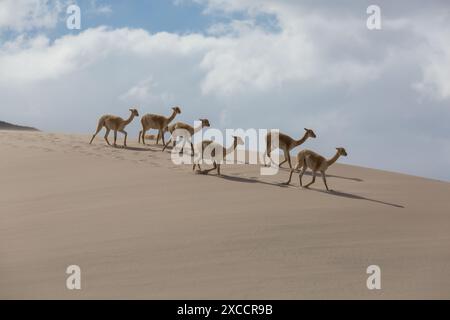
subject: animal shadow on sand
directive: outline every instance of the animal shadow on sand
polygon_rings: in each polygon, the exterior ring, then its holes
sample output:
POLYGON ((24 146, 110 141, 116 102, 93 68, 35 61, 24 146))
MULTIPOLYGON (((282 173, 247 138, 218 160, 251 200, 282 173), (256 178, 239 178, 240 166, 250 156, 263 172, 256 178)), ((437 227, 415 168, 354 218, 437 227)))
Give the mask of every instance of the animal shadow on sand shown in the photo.
POLYGON ((147 152, 153 152, 158 151, 150 148, 138 147, 132 147, 126 146, 128 147, 122 147, 122 149, 130 150, 130 151, 147 152))
POLYGON ((104 148, 106 148, 110 150, 126 150, 140 152, 156 152, 157 150, 147 147, 135 147, 119 145, 115 146, 111 145, 105 145, 104 148))
MULTIPOLYGON (((340 179, 349 180, 357 182, 362 182, 365 180, 358 178, 348 177, 336 175, 328 174, 327 172, 327 178, 336 178, 340 179)), ((290 172, 291 170, 290 168, 280 167, 279 170, 281 171, 285 171, 290 172)), ((307 171, 303 174, 306 176, 312 176, 312 173, 309 171, 307 171)), ((296 173, 299 173, 299 171, 296 171, 296 173)))
MULTIPOLYGON (((245 183, 259 184, 273 186, 282 186, 278 183, 273 183, 260 180, 256 179, 246 178, 247 177, 237 176, 222 175, 219 177, 225 180, 236 182, 245 183)), ((203 173, 198 173, 201 174, 203 173)))
MULTIPOLYGON (((309 191, 318 192, 329 195, 351 199, 358 200, 362 200, 377 203, 394 207, 399 208, 405 208, 404 206, 379 200, 369 198, 349 193, 338 191, 332 190, 328 191, 324 190, 310 188, 306 189, 304 188, 305 191, 309 191)), ((226 175, 222 175, 221 178, 225 180, 236 182, 245 183, 261 184, 265 185, 274 186, 285 188, 291 187, 283 183, 275 183, 267 182, 256 179, 252 179, 244 177, 239 177, 226 175)))
POLYGON ((398 208, 405 208, 404 206, 397 204, 387 202, 379 200, 369 198, 349 193, 347 193, 339 191, 332 190, 328 191, 324 190, 314 189, 309 188, 305 190, 309 190, 322 193, 351 199, 362 200, 386 205, 398 208))

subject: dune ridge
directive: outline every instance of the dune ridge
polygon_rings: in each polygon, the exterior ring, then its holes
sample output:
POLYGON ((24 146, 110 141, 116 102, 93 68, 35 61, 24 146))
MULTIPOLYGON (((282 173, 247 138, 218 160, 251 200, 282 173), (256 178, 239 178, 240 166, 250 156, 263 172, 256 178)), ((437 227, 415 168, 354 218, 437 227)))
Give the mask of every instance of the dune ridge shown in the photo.
POLYGON ((38 129, 31 127, 17 125, 2 121, 0 121, 0 130, 8 130, 27 131, 39 131, 38 129))

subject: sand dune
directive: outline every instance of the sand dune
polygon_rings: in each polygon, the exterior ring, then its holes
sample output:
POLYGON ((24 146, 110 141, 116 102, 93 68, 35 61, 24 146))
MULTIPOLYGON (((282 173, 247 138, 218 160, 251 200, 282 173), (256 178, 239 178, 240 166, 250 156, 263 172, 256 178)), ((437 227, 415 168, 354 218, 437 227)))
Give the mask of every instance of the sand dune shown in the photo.
POLYGON ((0 121, 0 130, 9 130, 28 131, 40 131, 32 127, 22 126, 17 125, 2 121, 0 121))
POLYGON ((258 166, 238 165, 222 167, 224 178, 194 174, 189 166, 176 166, 170 160, 170 154, 155 146, 144 147, 130 140, 129 149, 117 149, 106 146, 100 137, 90 146, 88 136, 7 131, 0 131, 0 209, 0 298, 73 298, 206 299, 222 298, 226 299, 383 298, 450 298, 450 221, 449 206, 450 184, 416 177, 338 164, 330 168, 329 184, 336 192, 325 193, 320 178, 312 190, 279 186, 288 176, 286 169, 273 177, 260 177, 258 166), (72 264, 80 265, 82 272, 82 291, 66 290, 66 267, 72 264), (382 269, 382 291, 369 291, 366 286, 366 268, 374 263, 382 269))

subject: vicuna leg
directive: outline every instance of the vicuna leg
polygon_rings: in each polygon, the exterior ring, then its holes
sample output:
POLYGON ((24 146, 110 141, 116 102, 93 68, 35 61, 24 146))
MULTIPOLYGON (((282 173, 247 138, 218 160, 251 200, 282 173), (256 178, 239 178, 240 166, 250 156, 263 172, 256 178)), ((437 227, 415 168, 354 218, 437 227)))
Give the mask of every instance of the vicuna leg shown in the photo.
POLYGON ((290 160, 290 155, 288 150, 287 149, 283 149, 284 155, 284 161, 279 164, 279 166, 280 168, 283 163, 284 165, 284 163, 289 161, 290 168, 292 169, 291 163, 290 160))
POLYGON ((195 160, 193 166, 193 170, 194 172, 196 165, 201 172, 201 170, 200 163, 195 163, 195 160))
POLYGON ((142 142, 144 146, 146 144, 145 141, 146 130, 144 128, 141 132, 142 142))
POLYGON ((93 144, 92 143, 97 134, 96 132, 92 137, 89 144, 93 144))
POLYGON ((163 145, 165 145, 164 130, 163 129, 159 131, 161 136, 163 145))
POLYGON ((269 164, 266 163, 266 159, 264 156, 264 166, 270 166, 270 165, 272 162, 271 156, 271 152, 270 151, 266 151, 267 156, 269 160, 269 164))
POLYGON ((208 174, 208 173, 217 169, 217 165, 215 161, 213 163, 213 168, 209 169, 204 171, 204 173, 208 174))
POLYGON ((114 130, 114 147, 117 147, 117 142, 116 144, 117 140, 117 130, 114 130))
POLYGON ((299 175, 299 176, 300 187, 304 186, 302 184, 302 180, 303 176, 306 171, 307 167, 306 164, 304 164, 302 169, 299 175))
POLYGON ((106 132, 104 138, 108 145, 110 145, 110 143, 108 139, 109 133, 110 133, 110 129, 108 128, 107 127, 106 132))
POLYGON ((198 163, 195 163, 195 158, 193 158, 193 164, 194 162, 193 167, 193 171, 194 171, 196 166, 198 166, 199 170, 201 171, 200 165, 199 161, 198 163))
POLYGON ((321 171, 323 181, 326 187, 327 191, 329 191, 329 189, 327 184, 325 171, 321 171))
POLYGON ((167 143, 168 144, 165 144, 163 149, 162 150, 162 151, 166 151, 165 150, 170 143, 173 138, 172 136, 167 143))
POLYGON ((292 168, 290 173, 289 180, 284 184, 288 185, 290 184, 292 177, 293 174, 295 170, 298 170, 299 166, 299 165, 298 163, 294 169, 293 170, 292 168))
POLYGON ((163 145, 165 145, 164 139, 164 135, 162 134, 162 130, 160 129, 159 128, 158 132, 156 144, 158 145, 159 143, 159 141, 162 137, 163 145))
POLYGON ((304 187, 307 188, 311 185, 315 183, 316 175, 316 171, 313 171, 313 177, 311 182, 304 187))
POLYGON ((97 129, 93 136, 92 137, 91 141, 90 139, 90 143, 91 145, 93 141, 97 134, 101 131, 103 127, 102 125, 98 125, 97 129))
MULTIPOLYGON (((271 155, 271 142, 269 137, 268 136, 266 143, 266 154, 269 159, 269 162, 272 162, 271 155)), ((266 159, 264 156, 264 166, 267 166, 266 159)))
POLYGON ((179 153, 181 156, 184 152, 185 146, 187 142, 185 138, 183 136, 183 144, 181 149, 179 153))
MULTIPOLYGON (((195 159, 194 162, 193 170, 194 170, 196 165, 198 166, 199 170, 201 171, 200 161, 201 163, 203 160, 203 153, 202 155, 200 160, 199 158, 199 162, 196 164, 195 163, 195 159)), ((203 152, 203 150, 201 151, 203 152)))
POLYGON ((217 170, 218 176, 221 176, 220 168, 221 166, 219 163, 217 166, 217 170))
POLYGON ((125 130, 121 130, 120 132, 125 135, 124 140, 124 147, 128 146, 127 145, 127 132, 125 130))
POLYGON ((287 160, 290 168, 292 169, 291 159, 290 154, 291 153, 287 152, 287 160))

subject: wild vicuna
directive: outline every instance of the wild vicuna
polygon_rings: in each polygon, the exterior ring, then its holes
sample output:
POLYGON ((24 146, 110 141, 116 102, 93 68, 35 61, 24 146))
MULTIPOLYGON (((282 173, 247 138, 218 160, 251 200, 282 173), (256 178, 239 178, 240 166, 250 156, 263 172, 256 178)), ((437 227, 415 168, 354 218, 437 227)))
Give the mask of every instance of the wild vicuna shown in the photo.
POLYGON ((228 149, 219 144, 210 140, 206 140, 201 143, 201 147, 202 159, 206 149, 210 153, 208 154, 213 162, 213 167, 214 168, 202 171, 199 163, 193 165, 193 171, 197 165, 201 173, 207 174, 212 171, 217 169, 218 176, 221 176, 220 168, 221 164, 220 162, 225 160, 227 155, 231 153, 236 149, 238 145, 244 145, 244 141, 239 137, 233 136, 233 143, 228 149))
POLYGON ((131 113, 130 117, 126 120, 116 116, 112 115, 105 115, 101 117, 98 123, 97 129, 90 142, 91 144, 98 133, 105 127, 106 129, 106 133, 104 138, 109 146, 110 144, 108 138, 110 131, 113 130, 114 132, 114 145, 116 148, 117 136, 117 132, 121 132, 125 135, 124 142, 125 148, 127 144, 127 132, 123 129, 133 121, 134 117, 138 117, 140 115, 136 109, 128 109, 131 113))
POLYGON ((303 168, 299 174, 300 186, 302 186, 302 178, 307 168, 311 168, 313 177, 311 182, 304 187, 307 188, 315 182, 316 176, 317 171, 320 171, 325 185, 328 192, 329 190, 326 179, 326 170, 333 164, 337 161, 340 156, 347 156, 347 151, 343 148, 336 148, 337 152, 336 152, 335 156, 328 160, 322 156, 312 151, 308 150, 304 150, 299 152, 297 156, 297 163, 294 169, 291 170, 289 179, 285 184, 290 184, 292 176, 294 171, 303 168))
POLYGON ((177 106, 172 108, 173 111, 171 117, 166 117, 159 115, 151 114, 147 114, 141 118, 142 129, 139 133, 139 144, 142 136, 142 141, 145 146, 145 135, 148 130, 153 129, 158 129, 157 145, 159 143, 159 139, 162 138, 163 143, 165 146, 164 134, 165 130, 170 123, 176 116, 176 115, 181 113, 181 109, 177 106))
MULTIPOLYGON (((296 147, 302 144, 309 138, 316 138, 316 135, 313 130, 305 128, 305 133, 303 137, 299 140, 295 140, 287 135, 279 133, 279 144, 278 146, 280 150, 283 150, 284 154, 285 160, 278 165, 280 166, 286 162, 288 162, 290 168, 292 169, 292 167, 290 155, 290 151, 296 147)), ((271 161, 271 154, 273 145, 272 141, 273 137, 273 133, 269 132, 266 137, 266 153, 271 161)))
MULTIPOLYGON (((194 147, 192 141, 195 131, 194 127, 188 124, 182 122, 178 122, 173 125, 168 126, 168 130, 172 135, 168 142, 167 143, 164 147, 162 151, 164 151, 170 143, 172 140, 174 144, 177 137, 177 136, 181 136, 185 134, 190 136, 184 137, 183 136, 184 139, 182 147, 180 151, 180 154, 182 154, 187 140, 189 140, 191 146, 192 154, 193 156, 194 154, 194 147)), ((200 122, 201 120, 201 128, 210 127, 210 122, 206 119, 199 119, 200 122)))

